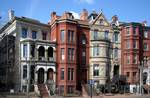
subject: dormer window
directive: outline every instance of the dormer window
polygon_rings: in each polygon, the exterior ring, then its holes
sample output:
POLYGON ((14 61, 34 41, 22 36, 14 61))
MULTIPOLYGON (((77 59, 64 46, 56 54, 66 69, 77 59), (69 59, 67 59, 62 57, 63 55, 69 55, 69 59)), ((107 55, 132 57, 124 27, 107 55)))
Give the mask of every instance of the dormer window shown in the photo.
POLYGON ((103 19, 100 19, 99 24, 102 25, 103 25, 103 19))

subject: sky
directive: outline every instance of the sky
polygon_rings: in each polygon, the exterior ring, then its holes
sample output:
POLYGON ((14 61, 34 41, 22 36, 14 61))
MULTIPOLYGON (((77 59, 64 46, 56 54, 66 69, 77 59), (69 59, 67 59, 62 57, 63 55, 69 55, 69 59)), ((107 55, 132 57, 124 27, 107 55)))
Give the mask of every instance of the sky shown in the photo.
POLYGON ((48 23, 49 19, 50 21, 50 16, 51 12, 55 11, 57 14, 57 15, 61 15, 65 12, 63 11, 70 11, 74 13, 77 17, 83 9, 87 9, 87 10, 90 14, 92 11, 96 11, 98 13, 102 12, 100 11, 102 10, 104 14, 108 21, 110 21, 112 16, 115 15, 117 15, 119 19, 119 21, 126 22, 141 22, 146 20, 148 23, 149 26, 150 24, 150 0, 0 0, 0 14, 1 18, 0 21, 0 25, 8 21, 8 10, 11 9, 15 11, 15 16, 19 16, 19 17, 23 16, 28 17, 39 20, 40 21, 44 23, 48 23))

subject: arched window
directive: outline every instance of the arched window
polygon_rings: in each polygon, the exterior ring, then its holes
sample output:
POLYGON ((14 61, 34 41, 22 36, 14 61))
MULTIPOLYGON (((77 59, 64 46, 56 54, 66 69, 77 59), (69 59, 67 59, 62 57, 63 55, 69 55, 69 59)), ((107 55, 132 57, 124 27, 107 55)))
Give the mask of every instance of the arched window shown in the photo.
POLYGON ((43 60, 45 56, 45 48, 42 46, 40 46, 38 50, 39 54, 39 60, 43 60))

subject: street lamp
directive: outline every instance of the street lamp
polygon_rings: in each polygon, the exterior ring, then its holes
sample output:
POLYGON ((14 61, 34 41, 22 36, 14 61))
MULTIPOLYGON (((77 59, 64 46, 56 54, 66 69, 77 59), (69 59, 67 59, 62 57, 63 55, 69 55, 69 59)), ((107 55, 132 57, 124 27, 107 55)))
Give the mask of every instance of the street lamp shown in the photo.
POLYGON ((140 75, 140 81, 139 92, 141 96, 143 93, 143 72, 144 66, 147 62, 148 61, 148 57, 144 57, 145 58, 139 61, 140 66, 139 64, 139 69, 140 73, 139 71, 140 75))

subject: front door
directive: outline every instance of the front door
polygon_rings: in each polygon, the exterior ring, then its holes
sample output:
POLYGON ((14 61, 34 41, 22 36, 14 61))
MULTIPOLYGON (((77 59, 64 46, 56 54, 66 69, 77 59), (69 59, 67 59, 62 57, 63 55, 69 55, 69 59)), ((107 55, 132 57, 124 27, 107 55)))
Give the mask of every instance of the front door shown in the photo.
POLYGON ((41 67, 38 71, 38 84, 43 84, 44 82, 44 69, 42 68, 41 67))

